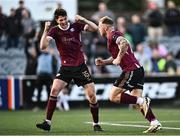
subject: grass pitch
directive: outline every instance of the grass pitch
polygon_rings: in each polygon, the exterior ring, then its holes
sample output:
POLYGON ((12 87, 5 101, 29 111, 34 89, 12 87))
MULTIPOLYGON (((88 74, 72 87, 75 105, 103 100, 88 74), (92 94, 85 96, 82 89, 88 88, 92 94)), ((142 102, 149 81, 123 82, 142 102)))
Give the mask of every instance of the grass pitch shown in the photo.
MULTIPOLYGON (((92 128, 92 124, 90 124, 91 120, 91 116, 89 110, 90 109, 82 109, 72 110, 68 112, 56 111, 55 112, 52 123, 51 131, 47 132, 40 130, 35 127, 35 124, 42 121, 44 117, 45 111, 40 110, 36 112, 30 111, 0 111, 0 135, 149 135, 151 134, 143 134, 142 131, 146 129, 149 124, 137 111, 133 110, 118 108, 120 109, 100 109, 100 120, 102 123, 103 132, 93 132, 92 128)), ((157 116, 161 122, 164 128, 160 131, 156 133, 151 135, 155 136, 156 135, 180 135, 180 109, 155 109, 154 111, 157 116)))

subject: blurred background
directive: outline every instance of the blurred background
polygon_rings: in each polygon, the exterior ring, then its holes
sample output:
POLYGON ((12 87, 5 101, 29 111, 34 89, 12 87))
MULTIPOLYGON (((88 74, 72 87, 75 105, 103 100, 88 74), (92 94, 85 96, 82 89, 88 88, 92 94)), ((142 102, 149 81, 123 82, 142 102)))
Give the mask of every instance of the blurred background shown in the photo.
MULTIPOLYGON (((53 77, 54 77, 59 69, 61 63, 54 43, 53 41, 46 55, 39 50, 39 43, 43 30, 44 22, 53 20, 53 12, 58 7, 67 10, 69 21, 74 21, 74 15, 79 14, 91 20, 97 24, 99 18, 106 15, 112 18, 115 22, 116 29, 122 32, 131 44, 137 58, 144 67, 146 75, 143 95, 149 97, 153 100, 152 104, 156 106, 167 107, 180 107, 180 7, 180 0, 125 0, 74 0, 1 0, 0 3, 0 109, 16 110, 17 109, 30 109, 45 108, 53 77), (47 65, 52 65, 46 69, 46 76, 41 75, 42 65, 45 69, 47 65), (53 57, 50 61, 45 61, 47 54, 53 57)), ((92 33, 84 32, 82 35, 83 49, 86 54, 87 63, 94 78, 97 93, 97 97, 102 107, 114 107, 119 106, 109 102, 108 98, 108 94, 113 82, 120 75, 121 71, 118 67, 114 66, 96 67, 94 61, 96 57, 100 57, 105 58, 109 57, 109 53, 106 48, 106 39, 100 37, 98 33, 92 33)), ((82 88, 77 86, 72 83, 66 88, 64 92, 60 94, 57 108, 67 110, 79 107, 87 106, 87 102, 82 88)))

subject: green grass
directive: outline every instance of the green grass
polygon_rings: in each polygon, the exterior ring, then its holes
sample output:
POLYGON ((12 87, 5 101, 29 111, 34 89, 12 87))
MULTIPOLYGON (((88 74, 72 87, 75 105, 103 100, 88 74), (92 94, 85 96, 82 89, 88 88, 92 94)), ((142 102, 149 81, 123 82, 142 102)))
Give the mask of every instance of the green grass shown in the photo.
MULTIPOLYGON (((68 112, 56 111, 54 115, 52 124, 52 128, 50 132, 45 132, 36 128, 35 125, 37 122, 41 122, 44 117, 44 111, 33 112, 31 111, 0 111, 0 135, 145 135, 141 132, 147 128, 135 127, 118 126, 106 125, 102 125, 104 132, 99 133, 93 132, 91 124, 87 124, 84 122, 91 122, 91 116, 88 109, 83 109, 81 110, 72 110, 68 112)), ((101 122, 105 122, 119 124, 145 125, 149 125, 139 113, 133 110, 123 109, 100 109, 100 118, 101 122)), ((180 109, 155 109, 154 111, 157 116, 162 122, 163 127, 173 127, 180 128, 180 109)), ((180 135, 180 130, 164 129, 155 134, 152 134, 153 136, 158 135, 180 135)), ((145 134, 148 135, 150 134, 145 134)))

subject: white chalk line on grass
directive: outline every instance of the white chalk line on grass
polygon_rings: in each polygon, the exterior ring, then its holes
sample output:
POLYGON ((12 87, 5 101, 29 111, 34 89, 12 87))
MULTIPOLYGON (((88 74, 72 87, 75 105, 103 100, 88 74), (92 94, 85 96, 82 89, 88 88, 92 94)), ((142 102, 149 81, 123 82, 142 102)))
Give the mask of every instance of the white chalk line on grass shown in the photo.
MULTIPOLYGON (((121 123, 127 123, 125 124, 130 123, 134 124, 135 122, 135 124, 140 123, 146 123, 148 121, 113 121, 113 123, 118 123, 116 124, 121 123)), ((168 120, 166 121, 159 121, 162 123, 180 123, 180 120, 168 120)))
MULTIPOLYGON (((117 123, 103 122, 102 122, 99 124, 105 125, 118 126, 129 127, 142 128, 147 128, 150 126, 144 125, 139 125, 131 124, 127 124, 117 123)), ((175 130, 180 130, 180 128, 174 127, 162 127, 162 129, 175 130)), ((87 124, 92 124, 92 122, 84 122, 87 124)), ((125 123, 124 121, 122 122, 125 123)), ((127 122, 126 123, 130 123, 128 122, 127 122)))

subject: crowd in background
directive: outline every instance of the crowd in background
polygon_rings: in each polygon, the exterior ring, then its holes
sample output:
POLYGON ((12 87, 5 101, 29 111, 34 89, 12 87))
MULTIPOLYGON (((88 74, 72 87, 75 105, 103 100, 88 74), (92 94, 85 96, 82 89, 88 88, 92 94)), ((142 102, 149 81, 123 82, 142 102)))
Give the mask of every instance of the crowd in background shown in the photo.
MULTIPOLYGON (((160 73, 173 75, 174 74, 180 74, 180 66, 179 62, 180 56, 180 47, 176 46, 175 50, 170 50, 172 45, 166 46, 161 42, 165 36, 169 39, 176 37, 175 39, 179 39, 180 33, 180 10, 178 9, 173 1, 168 1, 164 10, 160 10, 156 3, 149 3, 147 10, 142 16, 135 14, 131 15, 131 20, 129 20, 124 16, 115 15, 107 6, 104 2, 100 2, 98 6, 98 11, 91 16, 91 20, 93 20, 96 24, 100 18, 106 15, 110 17, 115 21, 116 25, 116 29, 123 33, 130 43, 134 51, 137 58, 144 67, 146 72, 148 75, 160 73)), ((60 62, 60 60, 55 52, 55 47, 43 54, 39 49, 39 43, 40 39, 43 29, 44 21, 40 22, 34 21, 31 16, 31 12, 24 6, 24 0, 19 0, 19 6, 17 9, 13 8, 10 9, 10 15, 4 15, 2 8, 0 4, 0 48, 5 48, 3 49, 8 50, 12 48, 23 49, 26 56, 26 67, 24 73, 26 75, 38 75, 39 78, 44 75, 50 78, 56 73, 59 67, 57 67, 60 62), (46 61, 43 62, 43 60, 48 60, 49 64, 45 64, 46 61)), ((84 45, 84 49, 87 58, 87 62, 92 73, 96 75, 108 74, 110 75, 114 73, 119 75, 119 72, 115 66, 96 67, 93 60, 97 57, 105 58, 109 57, 109 53, 107 52, 106 39, 102 38, 98 33, 84 33, 82 39, 84 45)), ((62 5, 58 3, 59 9, 62 5)), ((178 43, 175 44, 180 45, 180 39, 178 43)), ((52 43, 53 46, 56 43, 52 43)))

